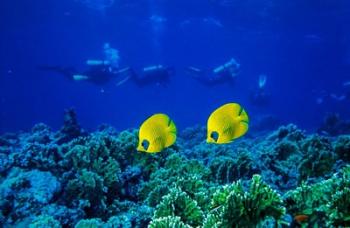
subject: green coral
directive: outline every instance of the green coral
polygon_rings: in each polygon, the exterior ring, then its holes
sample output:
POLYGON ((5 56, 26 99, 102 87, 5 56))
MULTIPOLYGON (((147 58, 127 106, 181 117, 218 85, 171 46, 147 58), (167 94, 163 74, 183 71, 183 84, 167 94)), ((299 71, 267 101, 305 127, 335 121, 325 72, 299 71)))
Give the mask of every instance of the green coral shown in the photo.
POLYGON ((337 182, 333 185, 334 189, 333 194, 329 195, 331 196, 330 202, 326 205, 328 218, 329 218, 328 223, 329 224, 337 227, 342 226, 346 227, 350 226, 350 166, 346 166, 342 171, 342 176, 334 181, 337 182))
POLYGON ((161 201, 162 197, 168 193, 170 188, 177 186, 181 188, 185 191, 192 196, 200 192, 204 189, 208 188, 209 184, 208 180, 210 175, 210 170, 205 167, 202 163, 196 160, 189 160, 177 154, 173 154, 168 156, 163 167, 152 173, 148 182, 143 184, 139 192, 139 197, 144 200, 145 200, 147 204, 151 206, 155 206, 161 201))
POLYGON ((209 216, 208 214, 204 220, 202 227, 205 228, 219 228, 223 227, 222 224, 222 222, 219 214, 217 213, 210 213, 209 216))
POLYGON ((214 192, 212 203, 212 209, 205 221, 205 227, 213 226, 228 227, 253 227, 257 226, 266 220, 266 219, 273 218, 277 224, 285 213, 285 210, 281 196, 261 180, 261 176, 258 175, 254 175, 250 185, 249 191, 244 191, 244 187, 240 181, 234 183, 230 186, 219 188, 215 194, 214 192))
POLYGON ((308 222, 311 225, 319 225, 328 224, 328 226, 350 226, 350 220, 349 216, 350 212, 350 166, 346 166, 339 175, 335 175, 329 179, 316 184, 310 185, 304 183, 299 187, 286 193, 284 197, 288 213, 294 216, 300 214, 304 214, 309 217, 308 222))
POLYGON ((88 200, 88 204, 86 206, 92 210, 87 210, 93 215, 97 215, 102 216, 106 209, 106 196, 107 188, 105 188, 103 182, 103 178, 97 174, 93 172, 84 169, 77 174, 77 178, 70 180, 67 185, 66 190, 68 194, 68 198, 72 200, 76 198, 81 199, 88 200))
POLYGON ((180 217, 168 216, 166 217, 164 217, 153 220, 149 225, 148 228, 191 228, 191 226, 185 224, 181 221, 180 217))
POLYGON ((173 217, 179 217, 184 224, 197 227, 200 226, 205 228, 214 227, 254 227, 262 224, 269 219, 273 219, 276 225, 280 222, 285 212, 281 196, 262 181, 260 175, 254 175, 251 181, 249 190, 245 191, 241 180, 230 185, 220 186, 216 187, 216 190, 213 194, 211 190, 207 190, 206 194, 211 198, 211 202, 208 207, 200 206, 194 196, 191 196, 179 188, 172 188, 168 194, 164 196, 161 203, 157 206, 153 220, 170 216, 173 217))
MULTIPOLYGON (((74 140, 65 146, 64 151, 64 159, 60 164, 70 170, 73 175, 68 176, 67 184, 65 188, 65 195, 67 196, 68 204, 77 204, 77 200, 88 200, 84 209, 88 216, 106 218, 107 214, 108 208, 112 206, 113 201, 121 197, 123 193, 121 190, 123 184, 122 179, 122 169, 125 168, 124 164, 128 164, 125 158, 128 154, 134 144, 134 133, 126 131, 121 133, 117 137, 106 132, 97 132, 87 137, 81 137, 74 140)), ((132 158, 134 156, 128 155, 132 158)))
POLYGON ((62 227, 59 221, 58 221, 51 216, 45 215, 42 215, 38 216, 29 224, 29 228, 60 228, 62 227))
POLYGON ((155 219, 163 217, 172 216, 179 216, 184 223, 192 226, 196 226, 200 225, 204 216, 202 211, 195 200, 188 196, 188 194, 184 192, 177 188, 174 188, 170 190, 169 194, 163 197, 162 201, 156 208, 154 215, 155 219))

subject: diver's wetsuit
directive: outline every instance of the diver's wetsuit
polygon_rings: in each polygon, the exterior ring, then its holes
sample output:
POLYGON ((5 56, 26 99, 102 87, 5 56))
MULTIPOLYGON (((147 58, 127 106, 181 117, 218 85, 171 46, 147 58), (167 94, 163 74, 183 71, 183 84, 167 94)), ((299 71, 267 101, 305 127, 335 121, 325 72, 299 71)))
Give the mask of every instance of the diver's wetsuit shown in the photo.
POLYGON ((160 65, 156 66, 153 66, 144 68, 140 74, 137 74, 134 69, 130 68, 129 69, 129 73, 130 77, 136 85, 141 86, 139 87, 150 85, 152 84, 165 86, 170 82, 170 78, 174 72, 174 70, 170 67, 164 67, 160 65))
POLYGON ((198 68, 188 67, 185 71, 192 75, 194 79, 207 86, 213 86, 226 83, 230 83, 230 84, 234 83, 234 80, 235 78, 232 73, 228 71, 224 71, 219 73, 209 73, 199 69, 198 68))
POLYGON ((107 65, 98 65, 94 66, 90 66, 88 70, 82 72, 78 72, 75 68, 71 67, 51 66, 42 66, 38 67, 38 69, 48 71, 55 72, 63 75, 69 79, 72 80, 78 80, 74 77, 77 76, 77 75, 87 77, 82 80, 88 81, 94 84, 98 85, 102 85, 108 83, 116 74, 109 69, 111 68, 107 65))

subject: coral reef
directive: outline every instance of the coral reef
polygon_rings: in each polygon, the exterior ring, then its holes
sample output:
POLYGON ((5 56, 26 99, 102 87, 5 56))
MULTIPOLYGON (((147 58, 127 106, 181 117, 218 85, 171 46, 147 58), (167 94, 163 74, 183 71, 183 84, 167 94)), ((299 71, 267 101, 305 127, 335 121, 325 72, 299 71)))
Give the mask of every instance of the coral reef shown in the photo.
POLYGON ((322 182, 311 185, 304 183, 299 187, 286 193, 284 200, 286 204, 287 210, 291 215, 307 215, 308 219, 307 224, 314 226, 324 226, 326 223, 328 227, 348 227, 350 224, 350 180, 350 166, 346 166, 341 172, 329 179, 323 180, 322 182))
POLYGON ((334 147, 336 155, 344 162, 350 163, 350 135, 346 135, 348 136, 342 136, 338 137, 335 143, 334 147))
POLYGON ((182 228, 191 228, 191 226, 184 224, 179 217, 169 216, 168 217, 164 217, 157 219, 153 220, 149 225, 149 228, 167 228, 171 227, 182 228))
POLYGON ((263 223, 267 218, 273 218, 276 224, 278 224, 285 213, 285 209, 283 205, 282 197, 277 192, 273 190, 265 183, 261 180, 261 176, 255 174, 253 177, 248 191, 245 191, 241 182, 239 181, 230 185, 219 187, 213 195, 211 205, 211 209, 204 223, 204 227, 255 227, 263 223))
POLYGON ((298 168, 299 172, 299 178, 302 182, 302 180, 306 180, 310 177, 322 177, 330 174, 335 163, 336 159, 336 155, 333 150, 331 142, 327 138, 318 136, 319 135, 314 135, 304 140, 301 147, 302 155, 302 159, 300 163, 298 168))
POLYGON ((151 224, 159 224, 159 219, 167 221, 175 221, 183 226, 196 227, 254 227, 262 223, 269 218, 273 218, 276 225, 280 221, 285 212, 283 205, 282 197, 261 180, 260 175, 254 175, 252 179, 249 191, 245 191, 243 186, 240 181, 234 183, 230 185, 218 186, 210 190, 206 189, 201 190, 211 198, 210 206, 200 205, 196 199, 185 191, 180 188, 175 187, 170 190, 168 194, 163 197, 161 202, 157 206, 151 224))
POLYGON ((60 228, 62 227, 60 223, 51 216, 46 215, 42 215, 37 217, 30 223, 29 228, 60 228))
POLYGON ((180 218, 185 224, 192 226, 199 226, 204 218, 203 212, 196 201, 191 198, 187 193, 180 190, 176 188, 172 188, 168 194, 163 197, 161 202, 158 204, 156 209, 154 213, 154 219, 171 216, 175 216, 180 218))
POLYGON ((220 184, 226 184, 231 183, 240 179, 250 178, 253 174, 257 172, 256 168, 255 168, 251 157, 248 151, 240 151, 234 156, 223 156, 215 157, 209 164, 212 174, 216 182, 220 184))
POLYGON ((88 133, 81 128, 73 110, 66 110, 63 128, 55 132, 46 125, 41 123, 36 125, 28 132, 10 133, 0 136, 0 227, 149 227, 153 228, 178 227, 267 227, 284 226, 289 223, 305 226, 314 226, 343 227, 350 226, 350 181, 350 135, 344 135, 337 137, 321 136, 317 134, 307 134, 293 125, 281 126, 275 132, 260 133, 254 138, 248 136, 227 145, 206 144, 205 139, 205 128, 197 126, 180 133, 176 144, 160 153, 152 154, 136 152, 137 130, 128 130, 119 132, 107 125, 102 126, 96 131, 88 133), (303 216, 303 221, 292 220, 296 216, 303 216))
POLYGON ((28 171, 24 171, 18 168, 13 168, 9 173, 8 177, 0 184, 0 195, 2 200, 1 211, 6 215, 8 223, 30 215, 34 212, 40 210, 41 207, 48 204, 61 190, 61 185, 55 176, 48 172, 43 172, 36 170, 28 171))

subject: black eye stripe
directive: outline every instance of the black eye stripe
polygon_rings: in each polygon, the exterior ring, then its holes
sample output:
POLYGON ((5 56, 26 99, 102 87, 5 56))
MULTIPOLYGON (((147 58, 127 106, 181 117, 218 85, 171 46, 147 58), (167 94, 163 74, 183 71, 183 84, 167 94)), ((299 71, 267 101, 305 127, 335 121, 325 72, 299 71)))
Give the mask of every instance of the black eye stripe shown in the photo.
POLYGON ((214 132, 211 132, 210 136, 216 143, 219 137, 219 133, 215 131, 213 131, 214 132))
POLYGON ((144 149, 147 150, 148 150, 148 148, 150 144, 148 140, 143 140, 141 144, 144 149))

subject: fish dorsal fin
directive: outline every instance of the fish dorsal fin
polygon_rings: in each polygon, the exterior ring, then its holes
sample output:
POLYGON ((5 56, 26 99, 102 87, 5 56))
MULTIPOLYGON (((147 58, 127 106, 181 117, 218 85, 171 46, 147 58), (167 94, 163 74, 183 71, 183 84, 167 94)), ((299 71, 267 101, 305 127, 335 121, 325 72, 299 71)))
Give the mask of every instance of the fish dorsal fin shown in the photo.
POLYGON ((245 110, 246 109, 243 109, 240 105, 240 109, 238 115, 240 121, 244 121, 248 123, 249 125, 249 119, 248 115, 245 110))

